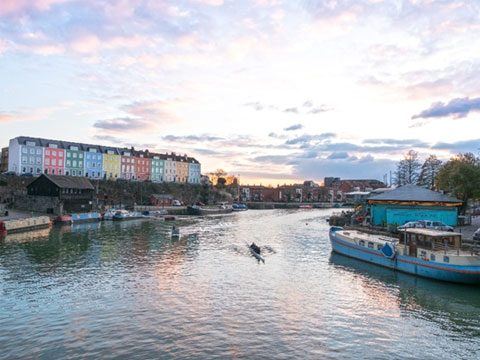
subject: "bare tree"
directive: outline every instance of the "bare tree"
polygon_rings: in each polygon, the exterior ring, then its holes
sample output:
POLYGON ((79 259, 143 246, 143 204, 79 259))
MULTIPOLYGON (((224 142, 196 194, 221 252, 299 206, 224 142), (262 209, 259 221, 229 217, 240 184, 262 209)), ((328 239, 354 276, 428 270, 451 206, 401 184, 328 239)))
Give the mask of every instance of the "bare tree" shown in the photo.
POLYGON ((418 154, 415 150, 410 150, 405 156, 403 160, 398 163, 396 172, 395 173, 395 182, 397 186, 402 186, 408 184, 416 184, 418 180, 419 176, 419 172, 421 167, 421 164, 418 158, 418 154))
POLYGON ((442 165, 442 161, 438 159, 435 155, 430 155, 425 161, 422 166, 421 169, 418 181, 418 185, 426 187, 434 191, 435 185, 435 180, 440 170, 442 165))

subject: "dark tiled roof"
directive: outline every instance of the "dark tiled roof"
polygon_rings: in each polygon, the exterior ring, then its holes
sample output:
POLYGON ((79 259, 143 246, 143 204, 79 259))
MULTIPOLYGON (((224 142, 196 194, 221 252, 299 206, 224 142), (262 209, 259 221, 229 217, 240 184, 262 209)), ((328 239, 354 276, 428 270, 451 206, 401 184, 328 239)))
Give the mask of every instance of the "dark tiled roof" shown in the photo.
MULTIPOLYGON (((52 182, 60 188, 77 189, 90 190, 94 190, 94 187, 88 178, 84 177, 79 177, 60 175, 52 175, 42 174, 37 180, 42 177, 46 178, 52 182)), ((31 186, 36 180, 30 184, 31 186)))
POLYGON ((455 198, 444 194, 421 187, 414 185, 410 184, 396 188, 396 189, 372 196, 367 200, 371 201, 396 201, 429 202, 457 203, 461 203, 461 200, 455 198))
POLYGON ((36 146, 46 147, 50 144, 56 144, 61 149, 67 149, 71 146, 77 146, 79 150, 86 151, 90 148, 95 148, 100 153, 107 153, 107 150, 112 150, 116 154, 121 155, 125 152, 129 152, 133 156, 138 156, 142 154, 146 157, 150 158, 154 156, 159 156, 159 158, 165 160, 169 158, 175 161, 195 163, 200 163, 195 158, 187 157, 186 155, 182 156, 174 153, 170 154, 161 154, 150 152, 147 150, 143 150, 139 151, 132 148, 120 148, 114 147, 80 143, 47 139, 22 136, 16 138, 20 144, 24 145, 28 141, 34 142, 36 146))

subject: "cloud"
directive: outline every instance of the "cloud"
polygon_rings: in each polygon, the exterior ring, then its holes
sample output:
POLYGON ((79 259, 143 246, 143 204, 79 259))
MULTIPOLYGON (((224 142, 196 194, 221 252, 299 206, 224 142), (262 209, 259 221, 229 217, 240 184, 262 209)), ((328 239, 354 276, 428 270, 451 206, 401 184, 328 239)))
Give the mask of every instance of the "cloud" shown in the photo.
POLYGON ((3 113, 0 112, 0 123, 7 122, 9 122, 15 120, 15 116, 11 114, 3 113))
POLYGON ((28 11, 47 11, 53 6, 59 4, 65 3, 72 0, 2 0, 0 6, 0 16, 12 15, 16 15, 21 14, 28 11))
POLYGON ((144 119, 138 118, 126 117, 121 118, 116 118, 101 120, 96 121, 93 126, 98 129, 106 130, 114 132, 118 132, 122 133, 126 131, 147 130, 151 130, 152 124, 144 119))
POLYGON ((264 105, 259 102, 247 102, 249 103, 245 103, 244 106, 251 107, 255 110, 258 111, 260 111, 264 109, 265 107, 265 105, 264 105))
POLYGON ((470 140, 467 140, 449 143, 445 142, 439 142, 432 146, 432 149, 441 150, 448 150, 452 152, 470 152, 477 153, 480 149, 480 139, 474 139, 470 140))
POLYGON ((296 107, 292 107, 288 108, 285 108, 283 111, 283 112, 288 113, 293 113, 298 114, 299 112, 298 108, 296 107))
POLYGON ((348 159, 350 157, 348 153, 346 152, 333 152, 326 158, 332 160, 344 159, 348 159))
POLYGON ((205 134, 201 135, 187 135, 183 136, 169 135, 163 136, 162 139, 163 140, 171 142, 187 142, 191 143, 204 142, 213 142, 223 140, 226 138, 205 134))
POLYGON ((460 118, 465 117, 472 111, 480 111, 480 97, 471 99, 468 97, 463 98, 457 98, 453 99, 447 103, 439 102, 433 103, 430 108, 423 111, 416 115, 412 116, 412 119, 423 118, 432 118, 452 116, 455 118, 460 118))
POLYGON ((301 124, 296 124, 292 125, 288 127, 284 128, 284 131, 293 131, 298 130, 303 128, 303 125, 301 124))
POLYGON ((336 137, 336 134, 332 133, 321 133, 323 134, 312 135, 304 134, 306 135, 299 136, 295 138, 287 140, 285 143, 287 145, 308 144, 312 142, 319 142, 336 137))

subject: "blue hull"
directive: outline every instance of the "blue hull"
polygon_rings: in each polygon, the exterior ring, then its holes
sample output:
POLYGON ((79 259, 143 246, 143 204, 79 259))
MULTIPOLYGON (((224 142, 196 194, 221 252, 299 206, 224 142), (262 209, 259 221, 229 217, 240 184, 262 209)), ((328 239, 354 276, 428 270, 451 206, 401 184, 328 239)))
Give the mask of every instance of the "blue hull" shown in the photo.
POLYGON ((480 266, 466 266, 443 264, 437 263, 399 254, 393 259, 386 258, 381 251, 354 244, 343 240, 337 237, 335 233, 335 228, 330 230, 330 239, 333 251, 340 254, 371 263, 389 268, 411 274, 427 278, 458 283, 475 284, 480 284, 480 266))

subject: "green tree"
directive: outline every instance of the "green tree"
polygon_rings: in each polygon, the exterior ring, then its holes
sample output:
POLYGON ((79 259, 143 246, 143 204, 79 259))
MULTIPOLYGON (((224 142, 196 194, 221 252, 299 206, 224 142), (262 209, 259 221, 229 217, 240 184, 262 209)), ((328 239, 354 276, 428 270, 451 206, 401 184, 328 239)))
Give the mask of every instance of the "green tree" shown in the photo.
POLYGON ((423 186, 432 190, 435 188, 435 181, 436 177, 440 170, 442 165, 442 161, 438 159, 435 155, 430 155, 425 161, 421 167, 420 174, 418 180, 418 185, 423 186))
POLYGON ((480 159, 471 153, 466 153, 464 154, 460 154, 452 158, 442 166, 436 177, 436 181, 438 188, 447 192, 451 193, 464 202, 463 203, 462 213, 465 210, 469 200, 480 198, 480 159))
POLYGON ((421 164, 418 157, 418 153, 414 150, 410 150, 405 154, 404 159, 399 162, 395 174, 395 182, 397 186, 401 186, 409 184, 416 184, 418 180, 421 164))

